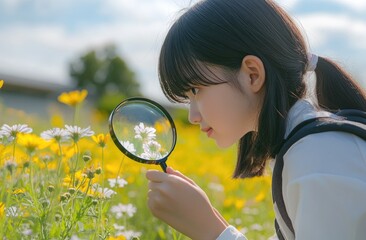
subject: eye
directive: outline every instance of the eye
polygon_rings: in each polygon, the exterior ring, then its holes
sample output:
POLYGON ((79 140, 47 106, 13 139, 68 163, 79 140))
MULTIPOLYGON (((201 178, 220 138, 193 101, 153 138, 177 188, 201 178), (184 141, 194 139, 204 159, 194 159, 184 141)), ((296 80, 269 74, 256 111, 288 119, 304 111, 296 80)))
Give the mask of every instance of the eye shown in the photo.
POLYGON ((191 91, 193 95, 196 95, 199 91, 199 89, 197 88, 191 88, 191 91))

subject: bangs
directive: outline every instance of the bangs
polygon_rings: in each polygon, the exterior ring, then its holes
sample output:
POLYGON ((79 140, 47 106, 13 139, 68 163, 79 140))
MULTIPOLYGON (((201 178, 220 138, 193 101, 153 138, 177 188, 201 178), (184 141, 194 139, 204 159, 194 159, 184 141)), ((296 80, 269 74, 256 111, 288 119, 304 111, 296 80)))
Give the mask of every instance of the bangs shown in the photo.
POLYGON ((158 68, 160 84, 164 94, 170 101, 182 103, 186 102, 187 98, 186 93, 196 86, 204 86, 220 84, 227 81, 214 74, 208 67, 216 65, 205 62, 204 57, 198 55, 194 45, 197 45, 195 38, 190 31, 181 24, 179 25, 180 21, 177 21, 172 27, 168 33, 161 49, 158 68))

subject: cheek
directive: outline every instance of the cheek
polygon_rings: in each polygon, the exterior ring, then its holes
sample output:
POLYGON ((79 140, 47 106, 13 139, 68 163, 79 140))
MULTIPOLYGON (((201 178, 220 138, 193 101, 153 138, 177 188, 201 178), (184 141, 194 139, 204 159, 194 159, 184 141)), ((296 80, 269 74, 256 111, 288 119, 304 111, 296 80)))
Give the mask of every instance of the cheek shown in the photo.
POLYGON ((216 140, 219 147, 224 147, 222 148, 228 147, 238 142, 248 131, 245 130, 245 126, 243 125, 243 121, 236 121, 241 119, 237 118, 237 119, 234 118, 238 116, 230 115, 225 115, 227 116, 231 116, 225 120, 225 124, 221 129, 217 129, 217 136, 216 140))
POLYGON ((212 120, 209 123, 212 128, 213 128, 215 133, 213 137, 215 139, 218 146, 223 148, 228 147, 238 142, 239 139, 247 132, 245 122, 246 122, 245 118, 245 114, 243 114, 236 109, 229 107, 224 107, 220 112, 216 110, 216 114, 212 114, 210 119, 212 120))
POLYGON ((217 138, 217 145, 221 147, 227 147, 238 142, 245 134, 251 131, 255 130, 258 109, 250 104, 249 100, 243 97, 236 98, 231 99, 227 99, 227 104, 221 107, 222 110, 220 115, 216 116, 217 138))

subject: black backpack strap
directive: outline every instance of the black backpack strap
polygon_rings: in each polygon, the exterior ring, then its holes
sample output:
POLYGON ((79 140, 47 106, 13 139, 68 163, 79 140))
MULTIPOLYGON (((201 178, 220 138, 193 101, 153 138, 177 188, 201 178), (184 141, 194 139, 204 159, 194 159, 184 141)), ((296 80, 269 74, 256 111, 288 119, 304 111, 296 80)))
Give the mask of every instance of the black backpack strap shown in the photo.
MULTIPOLYGON (((355 115, 349 117, 347 113, 344 115, 342 113, 338 116, 344 116, 344 120, 336 120, 329 118, 317 118, 306 120, 296 127, 291 132, 283 144, 277 155, 272 178, 272 190, 273 202, 288 228, 293 234, 295 237, 295 232, 290 218, 289 218, 283 198, 282 187, 282 172, 284 163, 283 160, 283 156, 292 145, 299 140, 307 135, 330 131, 338 131, 351 133, 365 140, 366 140, 366 117, 355 115), (359 122, 347 121, 350 120, 360 120, 359 122)), ((285 239, 276 220, 275 226, 278 238, 280 239, 285 239)))
POLYGON ((334 113, 337 115, 343 117, 347 120, 357 122, 364 124, 366 124, 366 112, 360 110, 352 109, 344 109, 334 113))

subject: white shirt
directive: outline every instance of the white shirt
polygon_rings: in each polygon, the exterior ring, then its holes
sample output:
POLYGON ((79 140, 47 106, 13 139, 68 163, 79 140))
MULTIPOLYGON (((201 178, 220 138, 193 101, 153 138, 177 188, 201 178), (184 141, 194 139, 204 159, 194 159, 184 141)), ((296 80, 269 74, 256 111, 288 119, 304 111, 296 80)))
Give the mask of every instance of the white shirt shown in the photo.
MULTIPOLYGON (((282 187, 284 200, 288 214, 292 222, 296 235, 296 240, 352 240, 366 240, 366 142, 354 135, 342 132, 325 132, 307 136, 295 143, 284 156, 283 183, 282 187)), ((329 116, 336 118, 333 114, 322 111, 318 111, 308 101, 300 100, 289 110, 286 127, 286 137, 293 128, 303 121, 314 117, 329 116)), ((216 240, 246 240, 245 236, 230 225, 216 240)), ((286 231, 286 226, 281 220, 275 205, 275 214, 285 238, 289 240, 294 239, 290 231, 286 231)))

